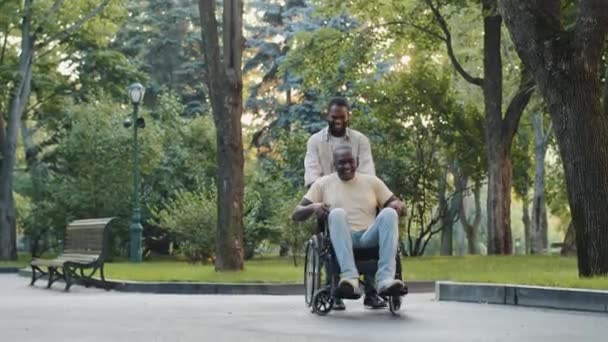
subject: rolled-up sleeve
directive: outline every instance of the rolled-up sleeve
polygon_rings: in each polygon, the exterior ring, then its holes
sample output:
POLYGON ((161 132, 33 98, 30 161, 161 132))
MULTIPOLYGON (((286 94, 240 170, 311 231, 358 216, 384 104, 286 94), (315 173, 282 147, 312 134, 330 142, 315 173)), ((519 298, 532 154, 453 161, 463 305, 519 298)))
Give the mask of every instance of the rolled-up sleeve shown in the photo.
POLYGON ((319 159, 319 146, 312 135, 308 140, 306 153, 304 161, 305 173, 304 178, 306 187, 311 184, 320 177, 322 176, 322 171, 319 159))

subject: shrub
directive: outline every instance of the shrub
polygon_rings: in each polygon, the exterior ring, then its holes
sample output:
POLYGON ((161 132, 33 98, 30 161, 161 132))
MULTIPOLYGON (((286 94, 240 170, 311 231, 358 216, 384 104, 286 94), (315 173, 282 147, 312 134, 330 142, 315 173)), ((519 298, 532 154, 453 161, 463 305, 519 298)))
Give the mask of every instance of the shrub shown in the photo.
POLYGON ((165 202, 161 210, 153 209, 152 214, 157 224, 168 231, 175 236, 175 242, 180 253, 184 255, 189 261, 194 263, 199 262, 206 263, 214 260, 215 248, 215 235, 217 219, 216 198, 216 189, 212 186, 206 186, 195 192, 179 191, 174 199, 169 200, 165 202))

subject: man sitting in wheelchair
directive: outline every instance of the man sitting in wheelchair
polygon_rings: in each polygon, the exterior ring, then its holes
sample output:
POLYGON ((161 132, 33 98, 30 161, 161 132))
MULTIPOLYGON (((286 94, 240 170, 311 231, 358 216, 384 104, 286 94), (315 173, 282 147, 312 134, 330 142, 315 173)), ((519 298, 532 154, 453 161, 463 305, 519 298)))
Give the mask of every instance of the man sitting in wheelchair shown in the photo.
POLYGON ((358 299, 362 294, 359 284, 359 273, 355 263, 353 249, 379 247, 379 257, 376 278, 376 289, 380 295, 399 295, 404 288, 403 281, 395 279, 396 265, 396 255, 398 247, 398 217, 406 213, 404 205, 387 187, 384 182, 375 176, 356 173, 356 162, 350 146, 341 144, 334 151, 333 160, 337 172, 318 179, 312 186, 296 208, 292 216, 295 221, 304 221, 314 214, 319 218, 327 218, 331 243, 341 271, 336 295, 343 298, 358 299), (381 209, 377 216, 377 209, 381 209))

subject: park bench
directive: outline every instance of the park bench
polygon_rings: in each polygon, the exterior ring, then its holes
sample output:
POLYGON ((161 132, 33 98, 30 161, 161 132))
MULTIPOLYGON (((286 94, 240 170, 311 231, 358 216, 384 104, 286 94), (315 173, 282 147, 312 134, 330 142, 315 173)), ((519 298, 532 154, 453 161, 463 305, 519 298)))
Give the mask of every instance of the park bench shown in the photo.
POLYGON ((80 283, 88 287, 96 281, 93 277, 98 269, 103 287, 107 290, 108 286, 104 276, 104 263, 107 252, 109 225, 114 218, 99 218, 95 219, 77 220, 72 222, 67 226, 65 235, 63 253, 54 259, 44 259, 36 258, 31 261, 32 277, 30 285, 34 285, 37 280, 44 276, 48 277, 47 289, 51 287, 54 282, 61 279, 65 282, 65 291, 69 291, 70 287, 75 283, 80 283))

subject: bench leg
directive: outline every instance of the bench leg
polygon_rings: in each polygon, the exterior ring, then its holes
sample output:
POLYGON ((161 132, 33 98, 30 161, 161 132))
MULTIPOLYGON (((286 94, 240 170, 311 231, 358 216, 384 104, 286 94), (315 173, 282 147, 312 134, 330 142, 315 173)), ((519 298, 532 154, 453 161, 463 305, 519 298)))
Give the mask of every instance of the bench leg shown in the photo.
POLYGON ((32 276, 30 284, 30 286, 33 286, 36 281, 41 278, 45 275, 47 275, 47 273, 43 271, 37 266, 31 266, 32 270, 32 276))
POLYGON ((33 286, 36 280, 37 280, 36 275, 36 268, 33 266, 31 266, 32 270, 32 277, 31 279, 30 286, 33 286))
POLYGON ((47 288, 49 288, 50 289, 54 281, 54 279, 53 278, 56 272, 56 269, 53 267, 49 267, 48 270, 48 277, 47 288))
POLYGON ((107 291, 111 290, 110 289, 108 284, 105 279, 104 271, 104 267, 103 262, 100 267, 100 275, 104 289, 107 291))
POLYGON ((72 285, 72 275, 71 273, 72 271, 69 265, 65 264, 67 265, 64 265, 64 276, 66 285, 65 286, 65 290, 66 292, 69 291, 69 290, 72 285))

